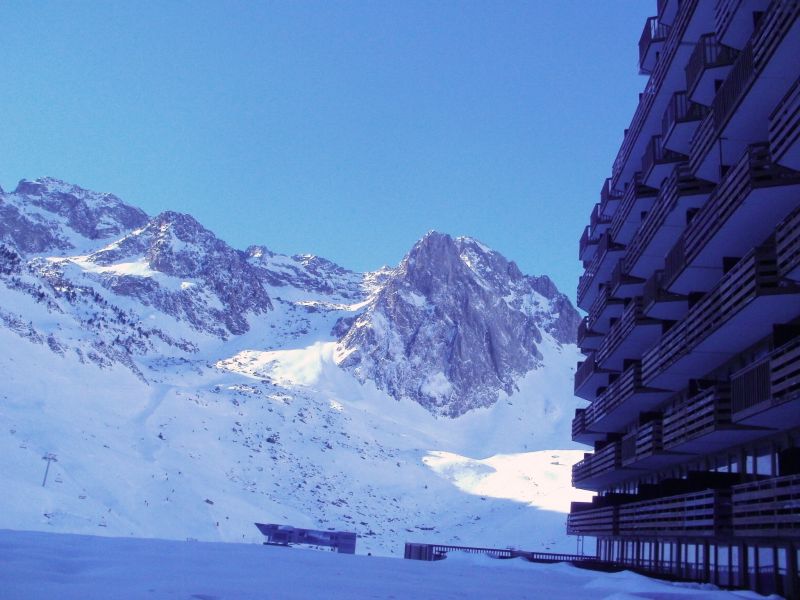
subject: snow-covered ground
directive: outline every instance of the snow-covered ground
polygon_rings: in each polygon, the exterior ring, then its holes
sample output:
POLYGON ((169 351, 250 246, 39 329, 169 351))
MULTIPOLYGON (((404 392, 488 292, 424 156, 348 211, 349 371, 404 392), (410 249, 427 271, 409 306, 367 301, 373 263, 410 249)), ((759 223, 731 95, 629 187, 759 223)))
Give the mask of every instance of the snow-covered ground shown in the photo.
POLYGON ((444 561, 428 562, 253 545, 113 538, 0 530, 0 595, 10 600, 142 600, 178 599, 193 600, 310 599, 323 598, 331 600, 380 599, 448 600, 479 599, 640 600, 644 598, 658 600, 717 600, 761 597, 751 592, 725 592, 708 585, 660 582, 628 572, 608 574, 579 569, 565 564, 533 564, 520 559, 500 560, 453 553, 444 561))

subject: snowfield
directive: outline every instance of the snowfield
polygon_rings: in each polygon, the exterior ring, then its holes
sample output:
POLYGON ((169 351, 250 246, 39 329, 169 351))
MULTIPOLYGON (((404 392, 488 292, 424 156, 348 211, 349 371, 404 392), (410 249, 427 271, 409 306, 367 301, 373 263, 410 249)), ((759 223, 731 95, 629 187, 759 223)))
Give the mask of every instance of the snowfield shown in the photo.
POLYGON ((0 589, 7 600, 142 600, 177 599, 184 600, 327 599, 331 600, 380 599, 448 600, 479 599, 639 600, 647 598, 656 600, 762 598, 751 592, 725 592, 707 584, 664 583, 627 572, 608 574, 579 569, 565 564, 533 564, 521 559, 503 560, 453 553, 444 561, 427 562, 255 545, 112 538, 0 530, 0 589))

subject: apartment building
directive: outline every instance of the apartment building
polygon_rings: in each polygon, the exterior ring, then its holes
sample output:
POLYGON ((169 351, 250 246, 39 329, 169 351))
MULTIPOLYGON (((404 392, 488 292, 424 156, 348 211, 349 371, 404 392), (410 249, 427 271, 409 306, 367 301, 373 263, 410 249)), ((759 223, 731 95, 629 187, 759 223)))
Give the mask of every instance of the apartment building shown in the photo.
POLYGON ((573 469, 574 486, 598 492, 592 503, 574 503, 568 519, 569 534, 597 537, 599 557, 656 573, 800 598, 800 212, 800 0, 658 0, 657 15, 647 20, 639 44, 640 71, 649 78, 578 247, 585 271, 578 284, 578 306, 588 313, 577 336, 586 359, 579 364, 574 383, 576 395, 590 401, 573 419, 573 439, 594 447, 573 469))

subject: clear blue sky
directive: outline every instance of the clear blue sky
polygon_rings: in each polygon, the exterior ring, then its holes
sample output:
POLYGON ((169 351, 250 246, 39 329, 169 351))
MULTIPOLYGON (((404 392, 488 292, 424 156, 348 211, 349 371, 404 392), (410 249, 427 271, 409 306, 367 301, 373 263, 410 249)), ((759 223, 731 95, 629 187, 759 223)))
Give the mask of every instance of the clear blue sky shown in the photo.
POLYGON ((428 229, 476 237, 517 262, 526 274, 548 274, 573 299, 581 266, 576 259, 578 239, 610 167, 645 82, 637 73, 637 42, 646 17, 655 11, 655 0, 435 1, 129 2, 4 0, 0 5, 3 34, 0 56, 2 125, 0 137, 0 186, 13 189, 19 179, 50 175, 101 191, 111 191, 152 214, 169 209, 190 213, 236 248, 259 242, 280 253, 316 253, 357 271, 395 264, 428 229))

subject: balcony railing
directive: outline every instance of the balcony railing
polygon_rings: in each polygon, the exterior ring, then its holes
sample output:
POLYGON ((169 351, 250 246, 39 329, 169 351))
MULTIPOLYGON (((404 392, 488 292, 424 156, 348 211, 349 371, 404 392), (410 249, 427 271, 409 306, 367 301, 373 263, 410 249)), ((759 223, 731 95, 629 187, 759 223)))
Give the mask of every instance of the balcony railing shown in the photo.
POLYGON ((659 186, 661 183, 662 176, 657 174, 674 164, 686 161, 688 157, 680 153, 667 149, 662 145, 662 135, 655 135, 649 140, 642 159, 642 165, 643 181, 654 186, 659 186), (660 167, 662 171, 655 171, 660 167))
POLYGON ((667 39, 669 32, 669 27, 659 22, 658 17, 653 16, 647 19, 646 23, 639 42, 639 59, 640 71, 643 73, 650 73, 657 60, 654 55, 667 39))
POLYGON ((772 2, 761 20, 757 31, 753 37, 753 57, 756 69, 761 70, 770 60, 786 34, 792 27, 800 15, 800 3, 796 0, 777 0, 772 2))
POLYGON ((608 232, 599 239, 597 250, 591 262, 587 268, 584 274, 579 280, 577 294, 579 306, 583 307, 592 286, 602 282, 595 280, 600 271, 604 261, 610 260, 611 255, 624 251, 624 246, 614 242, 612 237, 608 232))
POLYGON ((656 270, 645 282, 642 295, 642 302, 644 313, 649 314, 654 305, 664 302, 688 301, 686 296, 675 294, 665 289, 662 284, 663 274, 663 270, 656 270))
POLYGON ((574 440, 587 431, 586 421, 585 416, 585 409, 581 408, 575 410, 575 415, 572 422, 572 439, 574 440))
POLYGON ((622 199, 623 193, 615 189, 612 185, 611 178, 607 178, 604 182, 600 194, 601 213, 612 216, 615 214, 619 201, 622 199))
POLYGON ((764 407, 776 406, 800 397, 800 339, 794 339, 772 351, 769 356, 739 371, 731 376, 732 411, 734 420, 744 411, 760 405, 764 407))
POLYGON ((687 91, 691 95, 701 78, 705 70, 732 65, 738 55, 738 51, 723 45, 718 42, 715 34, 705 34, 700 37, 686 66, 686 73, 687 91))
POLYGON ((664 334, 659 344, 645 354, 642 363, 643 379, 646 385, 662 372, 690 352, 702 341, 720 328, 759 295, 780 292, 781 286, 777 276, 774 249, 768 246, 752 250, 721 278, 715 287, 691 308, 685 318, 677 323, 664 334))
MULTIPOLYGON (((770 148, 774 161, 781 163, 789 150, 796 146, 800 141, 800 79, 798 79, 770 115, 769 134, 770 148)), ((800 158, 795 158, 789 163, 785 165, 796 169, 800 168, 800 158)), ((794 155, 800 154, 796 149, 794 155)))
POLYGON ((581 321, 578 327, 577 337, 578 347, 582 349, 583 351, 596 349, 599 345, 602 336, 596 332, 592 331, 589 325, 588 317, 584 317, 581 321))
POLYGON ((652 74, 646 86, 631 122, 627 130, 612 167, 612 182, 616 187, 620 182, 620 178, 649 116, 656 98, 667 76, 671 62, 680 45, 686 29, 697 7, 698 0, 685 0, 671 29, 652 74))
POLYGON ((638 172, 634 174, 631 182, 622 198, 620 206, 612 221, 611 230, 612 237, 615 239, 619 238, 626 223, 632 221, 632 213, 636 214, 636 210, 637 205, 645 204, 646 201, 651 200, 657 195, 657 190, 647 186, 642 183, 642 174, 638 172))
MULTIPOLYGON (((679 205, 680 199, 689 196, 708 196, 714 188, 713 184, 694 178, 688 166, 684 164, 676 167, 662 188, 658 198, 631 242, 627 247, 627 251, 624 261, 628 272, 635 272, 637 263, 644 254, 657 235, 665 236, 668 232, 664 227, 669 216, 679 205)), ((665 242, 671 245, 678 236, 679 232, 665 242)), ((685 222, 685 213, 680 220, 685 222)))
POLYGON ((597 240, 590 239, 590 230, 589 226, 586 226, 580 239, 579 246, 579 259, 583 261, 590 260, 593 256, 598 244, 597 240))
POLYGON ((622 443, 622 462, 623 466, 629 466, 662 452, 663 448, 662 438, 663 434, 662 422, 660 417, 655 417, 648 422, 641 425, 634 431, 623 438, 622 443))
POLYGON ((695 122, 698 123, 709 113, 709 108, 698 103, 690 101, 686 91, 679 91, 672 95, 662 119, 662 139, 668 140, 671 134, 676 127, 682 124, 695 122))
POLYGON ((632 363, 616 380, 609 384, 607 388, 586 408, 585 421, 588 427, 602 418, 628 400, 636 391, 642 387, 641 380, 641 368, 639 363, 632 363))
POLYGON ((618 529, 620 535, 663 535, 688 534, 702 536, 710 536, 730 527, 730 492, 723 490, 708 490, 701 492, 690 493, 626 504, 619 507, 619 518, 618 529))
POLYGON ((732 524, 735 535, 781 537, 797 538, 800 534, 800 475, 792 475, 732 486, 732 524))
POLYGON ((748 44, 738 57, 723 83, 718 90, 713 102, 714 123, 716 131, 720 132, 725 125, 744 92, 748 89, 756 74, 754 63, 752 46, 748 44))
POLYGON ((692 137, 690 150, 689 161, 690 168, 693 174, 697 174, 698 169, 703 162, 710 151, 716 139, 715 117, 711 109, 703 119, 692 137))
POLYGON ((713 432, 721 428, 729 427, 731 423, 731 413, 730 390, 728 384, 718 383, 680 402, 666 410, 663 419, 663 440, 664 448, 668 449, 698 438, 713 432))
POLYGON ((606 232, 611 222, 611 218, 603 213, 602 210, 601 204, 597 203, 594 207, 590 217, 590 234, 592 239, 598 239, 602 234, 606 232))
MULTIPOLYGON (((585 503, 573 503, 571 512, 568 516, 567 525, 567 535, 608 536, 617 534, 617 516, 618 508, 613 506, 598 508, 583 508, 581 505, 585 503)), ((587 502, 587 506, 591 506, 587 502)))
POLYGON ((778 271, 780 278, 800 279, 800 206, 780 223, 776 230, 776 248, 778 271))
MULTIPOLYGON (((667 256, 665 271, 665 284, 670 285, 684 268, 699 254, 702 249, 725 225, 730 216, 737 212, 752 190, 765 187, 800 184, 800 173, 780 166, 772 162, 767 144, 759 143, 750 145, 738 163, 729 170, 708 201, 695 216, 682 236, 667 256)), ((753 223, 760 227, 768 227, 770 223, 753 223)))
POLYGON ((583 460, 572 466, 572 479, 573 487, 581 487, 581 484, 585 484, 587 480, 616 470, 621 468, 621 447, 620 442, 612 442, 603 448, 597 451, 593 454, 587 454, 583 460))
MULTIPOLYGON (((631 334, 634 329, 640 325, 659 325, 658 321, 648 318, 643 314, 641 297, 637 297, 630 300, 619 320, 615 322, 608 333, 604 337, 597 351, 596 356, 597 364, 604 366, 604 362, 608 359, 618 350, 620 346, 631 334)), ((628 358, 638 358, 635 355, 628 358)))

